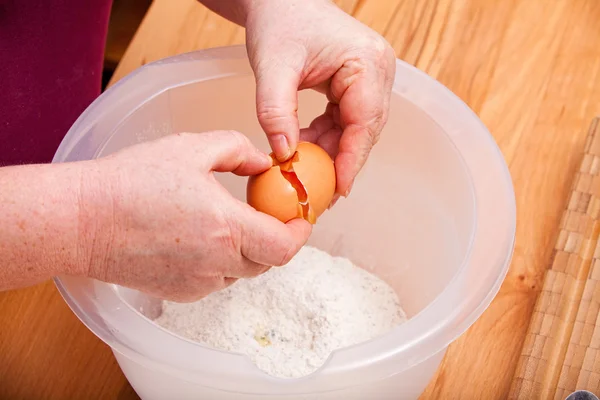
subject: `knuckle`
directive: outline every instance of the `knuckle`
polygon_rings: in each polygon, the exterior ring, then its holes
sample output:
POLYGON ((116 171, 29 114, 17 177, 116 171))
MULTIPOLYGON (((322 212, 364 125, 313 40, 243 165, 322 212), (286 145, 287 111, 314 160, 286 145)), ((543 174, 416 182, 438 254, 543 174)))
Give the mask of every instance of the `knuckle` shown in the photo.
POLYGON ((380 121, 382 120, 383 116, 380 114, 373 118, 367 123, 363 125, 355 125, 355 127, 359 133, 361 137, 367 138, 360 140, 364 147, 364 151, 367 155, 373 146, 379 141, 381 132, 380 121))
POLYGON ((393 79, 393 75, 395 74, 396 66, 396 55, 394 50, 388 43, 385 53, 382 58, 382 65, 388 76, 393 79))
POLYGON ((378 68, 387 72, 389 69, 395 66, 395 52, 393 48, 385 38, 378 34, 377 34, 365 40, 362 46, 366 54, 368 54, 367 58, 378 68))
POLYGON ((386 61, 390 61, 390 55, 394 57, 394 51, 389 42, 385 38, 380 35, 377 35, 374 40, 374 47, 376 51, 380 58, 386 61))
POLYGON ((388 58, 391 50, 393 54, 393 49, 387 40, 382 36, 376 32, 372 31, 370 35, 366 35, 357 40, 356 44, 366 52, 370 54, 375 56, 375 58, 388 58))
POLYGON ((259 78, 264 78, 278 70, 286 69, 293 73, 300 74, 305 63, 308 58, 308 50, 304 44, 295 40, 280 40, 276 46, 280 49, 284 50, 274 54, 269 42, 263 44, 260 50, 253 54, 250 61, 253 63, 255 72, 259 78))
POLYGON ((355 57, 350 59, 346 62, 344 66, 347 67, 347 71, 346 71, 348 79, 356 79, 357 76, 369 70, 371 64, 368 58, 360 57, 355 57))
POLYGON ((257 114, 259 119, 263 122, 274 123, 284 121, 286 118, 286 110, 282 107, 278 105, 274 105, 266 102, 260 102, 257 107, 257 114))
POLYGON ((369 136, 371 139, 371 143, 374 145, 379 141, 382 128, 382 124, 384 116, 383 108, 380 113, 379 111, 376 116, 369 125, 367 129, 369 136))
POLYGON ((214 131, 214 140, 220 140, 218 141, 225 140, 229 141, 233 144, 235 148, 240 148, 244 146, 248 143, 246 136, 234 130, 226 130, 222 131, 214 131))
MULTIPOLYGON (((211 244, 211 250, 206 255, 206 262, 211 259, 215 259, 230 260, 235 258, 235 254, 238 254, 241 250, 241 244, 242 230, 239 221, 231 211, 231 206, 227 203, 219 206, 212 215, 210 224, 204 228, 209 234, 204 240, 211 244)), ((219 271, 226 269, 227 265, 226 263, 219 268, 215 268, 215 273, 220 273, 219 271)), ((202 277, 203 272, 199 270, 199 274, 198 278, 202 277)))
POLYGON ((219 240, 224 249, 228 254, 233 251, 237 254, 241 248, 241 231, 240 226, 236 218, 232 218, 226 215, 223 215, 219 218, 221 219, 220 224, 223 227, 220 231, 219 240))
POLYGON ((360 147, 358 151, 358 155, 359 165, 362 166, 366 161, 373 147, 373 142, 369 143, 366 143, 362 146, 360 147))
POLYGON ((386 57, 388 61, 394 63, 396 56, 395 51, 391 45, 386 41, 384 53, 384 57, 386 57))
POLYGON ((247 137, 241 133, 235 130, 226 130, 225 133, 233 138, 233 140, 235 140, 241 143, 246 143, 247 141, 247 137))
POLYGON ((373 146, 377 144, 379 142, 380 138, 380 133, 375 134, 372 138, 372 144, 373 146))
POLYGON ((369 140, 372 145, 376 144, 379 140, 382 129, 384 124, 387 117, 387 113, 384 106, 382 105, 376 107, 372 109, 371 117, 363 124, 358 125, 358 127, 369 140))
POLYGON ((378 133, 381 133, 387 122, 389 117, 389 108, 386 103, 386 105, 382 106, 382 109, 380 121, 379 120, 380 126, 380 132, 378 133))
POLYGON ((281 106, 266 104, 262 103, 257 108, 257 116, 260 124, 267 134, 267 135, 279 133, 285 133, 294 129, 294 121, 289 117, 297 115, 295 109, 287 108, 281 106))
POLYGON ((249 139, 244 135, 239 132, 231 130, 228 130, 227 133, 231 138, 232 141, 235 145, 236 153, 239 157, 243 149, 247 148, 250 143, 249 139))
POLYGON ((372 41, 373 43, 373 47, 378 54, 383 55, 384 55, 386 51, 387 43, 385 39, 381 36, 377 34, 373 37, 372 41))

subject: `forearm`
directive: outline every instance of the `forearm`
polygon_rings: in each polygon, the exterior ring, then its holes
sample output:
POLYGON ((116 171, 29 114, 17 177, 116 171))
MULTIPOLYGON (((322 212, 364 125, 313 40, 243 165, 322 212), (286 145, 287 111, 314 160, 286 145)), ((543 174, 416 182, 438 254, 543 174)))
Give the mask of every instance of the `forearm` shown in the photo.
POLYGON ((0 168, 0 290, 6 290, 33 284, 62 273, 77 274, 83 271, 78 250, 79 214, 79 189, 81 178, 81 164, 53 164, 51 165, 39 165, 19 166, 0 168))

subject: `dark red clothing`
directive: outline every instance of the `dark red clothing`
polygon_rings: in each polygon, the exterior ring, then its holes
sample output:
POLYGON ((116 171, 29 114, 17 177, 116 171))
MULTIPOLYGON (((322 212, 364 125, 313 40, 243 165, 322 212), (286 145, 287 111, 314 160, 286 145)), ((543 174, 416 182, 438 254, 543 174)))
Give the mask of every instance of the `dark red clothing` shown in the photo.
POLYGON ((100 93, 104 50, 107 30, 112 0, 0 0, 0 166, 28 163, 44 163, 50 161, 65 134, 77 118, 100 93))

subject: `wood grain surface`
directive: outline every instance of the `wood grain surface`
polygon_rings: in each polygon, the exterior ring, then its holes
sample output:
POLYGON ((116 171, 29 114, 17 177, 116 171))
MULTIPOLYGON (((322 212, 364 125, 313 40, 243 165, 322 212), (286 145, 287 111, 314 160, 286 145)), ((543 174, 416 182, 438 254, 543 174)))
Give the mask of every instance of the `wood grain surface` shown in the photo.
POLYGON ((595 119, 591 124, 578 171, 572 182, 572 189, 565 209, 562 216, 550 266, 545 276, 541 292, 538 296, 509 394, 509 399, 550 399, 563 400, 575 390, 585 390, 600 394, 600 202, 600 119, 595 119))
MULTIPOLYGON (((421 398, 428 399, 499 399, 507 397, 546 267, 550 261, 561 217, 585 142, 587 127, 594 116, 600 112, 600 2, 596 0, 337 0, 338 5, 385 36, 392 44, 398 56, 442 82, 470 105, 492 132, 509 164, 516 190, 518 213, 517 239, 513 262, 507 278, 494 302, 473 327, 450 347, 437 374, 421 398)), ((0 294, 0 399, 135 399, 137 395, 130 388, 108 349, 81 324, 65 305, 52 284, 46 283, 33 288, 0 294)), ((155 0, 116 72, 116 80, 141 65, 159 58, 197 49, 244 42, 244 31, 210 12, 192 0, 155 0)))

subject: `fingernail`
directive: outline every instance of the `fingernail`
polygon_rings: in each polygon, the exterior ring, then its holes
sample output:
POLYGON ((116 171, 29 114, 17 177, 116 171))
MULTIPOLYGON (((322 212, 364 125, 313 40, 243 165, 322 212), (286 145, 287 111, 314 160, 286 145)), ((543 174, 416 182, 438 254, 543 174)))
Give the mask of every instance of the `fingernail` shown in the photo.
POLYGON ((337 203, 340 198, 340 195, 336 193, 333 198, 328 208, 329 209, 330 209, 337 203))
POLYGON ((290 150, 288 141, 286 137, 282 134, 278 134, 269 137, 270 144, 276 157, 280 161, 285 161, 289 158, 290 154, 290 150))
POLYGON ((271 155, 267 154, 260 150, 261 149, 256 148, 255 151, 258 154, 256 155, 264 159, 265 169, 269 168, 273 166, 274 161, 271 155))
POLYGON ((261 153, 264 157, 266 161, 269 165, 271 168, 274 164, 274 160, 272 156, 268 154, 262 153, 261 151, 261 153))

